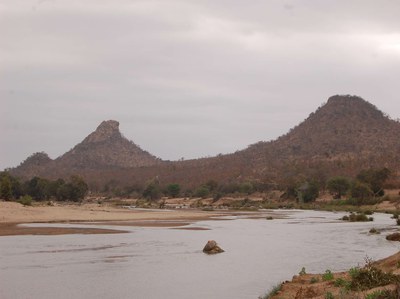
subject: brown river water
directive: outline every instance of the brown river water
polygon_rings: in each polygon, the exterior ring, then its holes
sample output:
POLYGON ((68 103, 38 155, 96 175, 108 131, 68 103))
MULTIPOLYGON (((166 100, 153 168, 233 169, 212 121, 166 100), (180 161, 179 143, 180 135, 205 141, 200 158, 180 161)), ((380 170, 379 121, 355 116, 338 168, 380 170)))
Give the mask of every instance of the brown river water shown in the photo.
MULTIPOLYGON (((211 220, 194 223, 188 226, 204 229, 193 230, 158 227, 124 227, 101 225, 97 227, 129 230, 129 233, 96 235, 18 236, 0 237, 0 299, 69 299, 92 298, 177 299, 181 298, 202 299, 256 299, 278 283, 290 279, 304 267, 308 273, 319 273, 329 269, 333 271, 345 270, 358 265, 362 266, 366 256, 375 260, 391 255, 399 250, 400 243, 385 241, 385 235, 396 229, 395 222, 388 214, 374 214, 374 222, 348 223, 336 220, 345 214, 314 211, 274 211, 277 215, 283 213, 288 217, 284 219, 267 220, 263 217, 259 219, 250 219, 238 216, 228 217, 229 221, 211 220), (209 239, 215 239, 226 252, 208 257, 201 250, 209 239), (371 227, 385 230, 379 235, 367 234, 371 227)), ((35 224, 39 226, 86 227, 81 224, 35 224)))

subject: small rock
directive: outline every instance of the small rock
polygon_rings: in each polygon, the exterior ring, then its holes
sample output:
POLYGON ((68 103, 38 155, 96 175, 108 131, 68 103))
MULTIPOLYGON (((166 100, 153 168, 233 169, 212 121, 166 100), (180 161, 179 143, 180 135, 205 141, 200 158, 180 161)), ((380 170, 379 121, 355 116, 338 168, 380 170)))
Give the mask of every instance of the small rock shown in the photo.
POLYGON ((207 254, 215 254, 224 252, 224 250, 220 248, 214 240, 209 240, 203 249, 203 252, 207 254))

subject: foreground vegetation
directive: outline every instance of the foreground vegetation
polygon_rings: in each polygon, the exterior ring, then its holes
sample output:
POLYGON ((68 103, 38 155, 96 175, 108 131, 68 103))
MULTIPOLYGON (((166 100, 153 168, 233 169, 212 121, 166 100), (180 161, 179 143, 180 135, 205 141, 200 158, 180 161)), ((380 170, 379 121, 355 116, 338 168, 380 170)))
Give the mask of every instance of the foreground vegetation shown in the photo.
POLYGON ((400 253, 378 262, 374 262, 367 257, 365 261, 364 267, 355 267, 346 272, 334 273, 327 269, 324 274, 307 274, 305 268, 300 271, 299 275, 294 277, 292 281, 279 284, 273 288, 268 293, 258 298, 263 299, 296 298, 298 299, 307 298, 327 298, 360 299, 399 298, 400 290, 400 253))

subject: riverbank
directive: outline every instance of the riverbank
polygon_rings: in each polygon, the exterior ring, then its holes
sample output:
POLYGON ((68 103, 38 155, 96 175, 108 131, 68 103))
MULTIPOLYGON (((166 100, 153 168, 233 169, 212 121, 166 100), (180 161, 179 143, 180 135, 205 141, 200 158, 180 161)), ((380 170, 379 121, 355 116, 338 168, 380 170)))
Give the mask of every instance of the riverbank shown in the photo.
POLYGON ((304 267, 297 276, 296 274, 291 281, 287 281, 277 285, 268 293, 258 299, 278 299, 289 298, 304 299, 308 298, 321 299, 331 298, 354 299, 362 299, 366 298, 375 299, 392 299, 400 298, 400 252, 393 255, 375 262, 370 261, 367 257, 364 267, 350 269, 346 272, 342 272, 332 273, 328 268, 324 274, 307 274, 304 267))

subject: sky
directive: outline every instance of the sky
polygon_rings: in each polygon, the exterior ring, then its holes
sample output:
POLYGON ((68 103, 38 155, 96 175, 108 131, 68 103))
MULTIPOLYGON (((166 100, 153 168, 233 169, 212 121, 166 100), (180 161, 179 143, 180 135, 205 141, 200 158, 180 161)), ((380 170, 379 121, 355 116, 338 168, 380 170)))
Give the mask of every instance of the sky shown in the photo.
POLYGON ((45 151, 52 159, 60 156, 85 138, 104 120, 119 120, 121 133, 145 150, 165 160, 187 159, 211 156, 243 149, 253 143, 275 139, 305 119, 331 96, 337 94, 358 95, 375 105, 394 119, 400 118, 400 0, 346 0, 341 1, 299 0, 294 1, 222 0, 143 1, 127 0, 1 0, 0 8, 0 169, 16 166, 34 152, 45 151))

